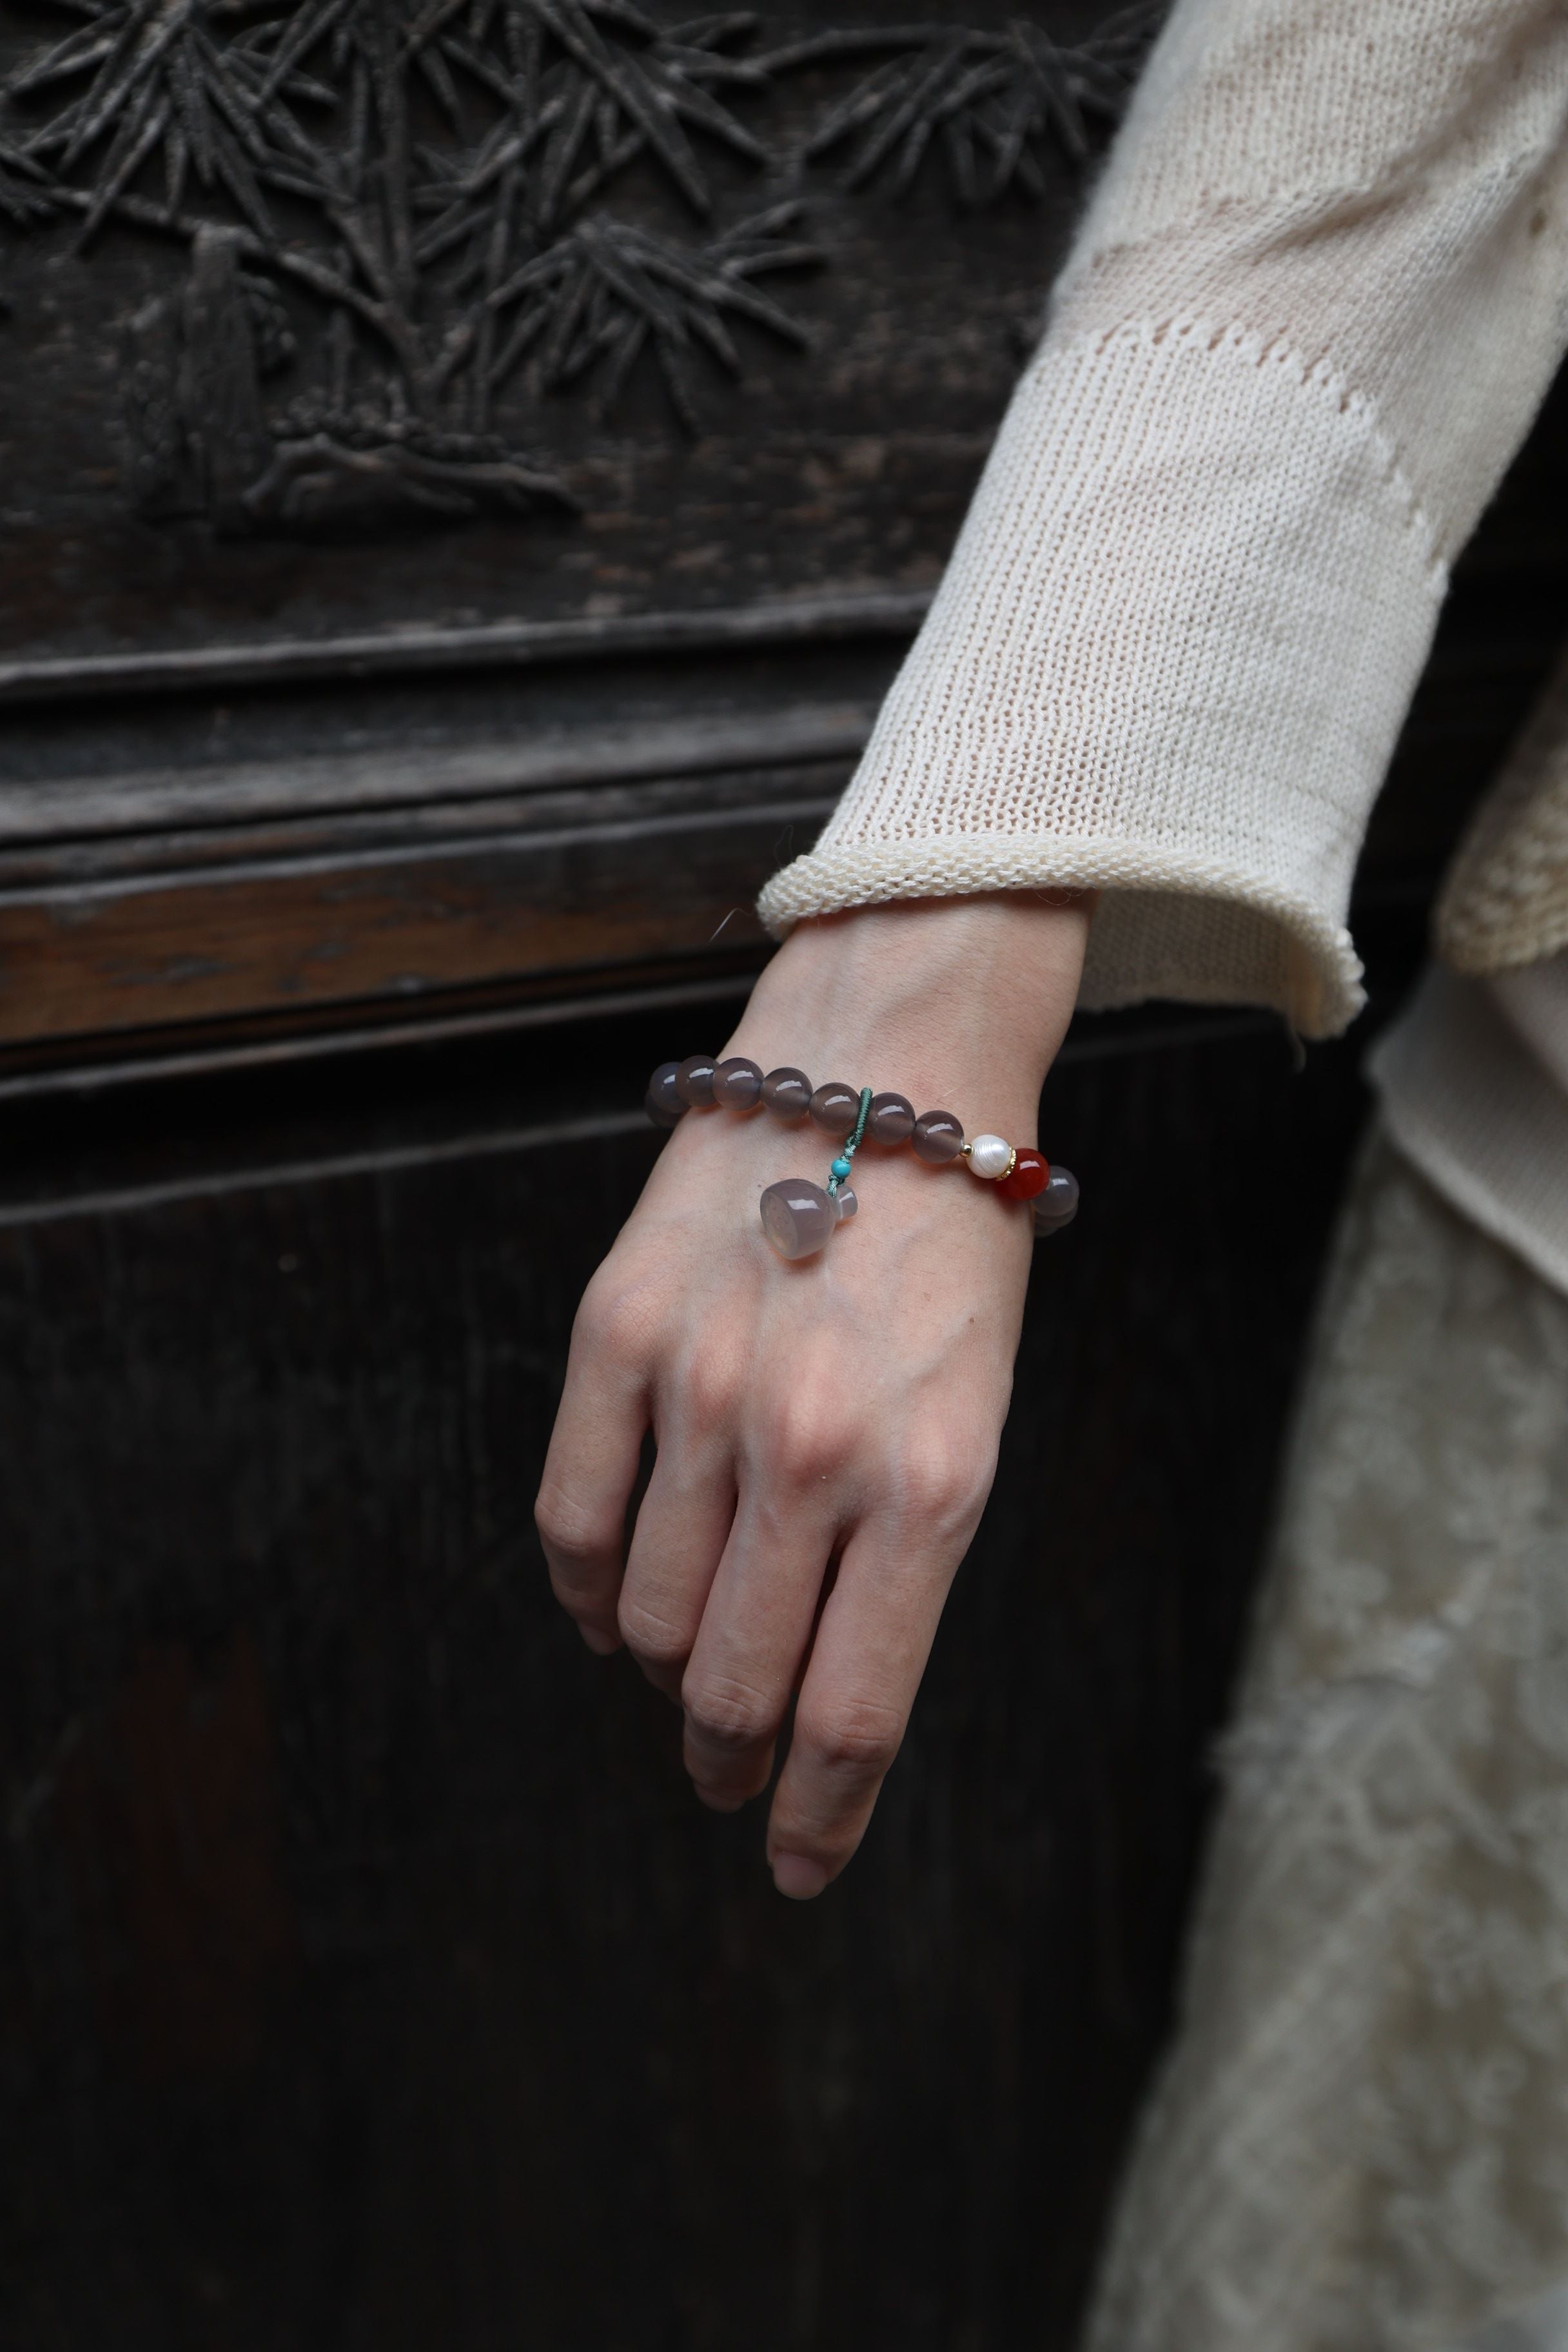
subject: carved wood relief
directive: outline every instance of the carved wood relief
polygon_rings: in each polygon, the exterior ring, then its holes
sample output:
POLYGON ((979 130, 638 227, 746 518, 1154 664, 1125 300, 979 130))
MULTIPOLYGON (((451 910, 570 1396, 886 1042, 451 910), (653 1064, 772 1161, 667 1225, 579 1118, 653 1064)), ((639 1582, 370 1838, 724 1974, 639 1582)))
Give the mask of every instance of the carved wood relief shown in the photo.
POLYGON ((1080 163, 1121 105, 1154 22, 1148 5, 1123 11, 1075 42, 1021 19, 993 29, 931 24, 826 27, 778 41, 749 13, 667 22, 626 0, 61 0, 74 23, 57 31, 11 2, 0 14, 35 29, 0 88, 0 210, 16 236, 55 237, 79 257, 135 233, 168 241, 184 255, 182 279, 136 305, 120 325, 121 492, 151 520, 201 516, 221 537, 310 534, 348 525, 460 522, 489 510, 577 510, 584 501, 550 446, 563 394, 608 420, 637 370, 653 370, 682 429, 703 432, 715 378, 744 376, 737 329, 805 355, 818 339, 773 281, 838 259, 812 227, 817 185, 900 196, 933 168, 963 209, 1044 194, 1047 157, 1080 163), (810 77, 812 100, 780 124, 779 92, 810 77))
POLYGON ((748 909, 761 879, 821 822, 930 595, 1081 197, 1082 168, 1121 106, 1152 22, 1094 0, 794 0, 791 16, 681 16, 682 0, 0 0, 0 1086, 50 1060, 273 1050, 275 1039, 429 1013, 490 1020, 503 1001, 628 985, 703 986, 761 952, 748 909))

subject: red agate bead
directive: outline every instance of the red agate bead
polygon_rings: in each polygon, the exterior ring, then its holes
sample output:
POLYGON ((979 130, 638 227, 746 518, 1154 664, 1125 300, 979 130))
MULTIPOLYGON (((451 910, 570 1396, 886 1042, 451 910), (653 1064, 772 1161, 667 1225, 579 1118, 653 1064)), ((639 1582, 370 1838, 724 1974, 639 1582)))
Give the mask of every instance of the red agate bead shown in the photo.
POLYGON ((1026 1147, 1016 1149, 1014 1169, 1010 1174, 998 1181, 996 1188, 999 1194, 1010 1200, 1028 1201, 1042 1192, 1049 1181, 1050 1165, 1038 1151, 1026 1147))

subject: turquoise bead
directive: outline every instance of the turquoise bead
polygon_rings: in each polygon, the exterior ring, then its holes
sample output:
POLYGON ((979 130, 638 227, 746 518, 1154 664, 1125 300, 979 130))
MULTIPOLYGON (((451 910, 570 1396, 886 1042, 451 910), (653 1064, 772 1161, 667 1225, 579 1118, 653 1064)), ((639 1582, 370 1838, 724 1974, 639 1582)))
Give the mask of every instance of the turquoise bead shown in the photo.
POLYGON ((847 1158, 842 1156, 834 1160, 831 1164, 830 1174, 840 1180, 847 1178, 851 1172, 851 1161, 847 1158))

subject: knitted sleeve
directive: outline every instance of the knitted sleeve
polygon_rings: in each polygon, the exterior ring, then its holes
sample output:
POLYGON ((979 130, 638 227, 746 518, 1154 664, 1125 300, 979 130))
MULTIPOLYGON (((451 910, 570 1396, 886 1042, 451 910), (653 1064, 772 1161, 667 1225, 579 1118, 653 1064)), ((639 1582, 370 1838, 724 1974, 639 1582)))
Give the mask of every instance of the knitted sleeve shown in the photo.
POLYGON ((1103 1008, 1156 996, 1276 1006, 1306 1035, 1331 1034, 1360 1008, 1360 968, 1345 922, 1364 826, 1426 651, 1451 563, 1528 426, 1568 338, 1568 12, 1559 0, 1177 0, 1058 284, 1044 340, 1021 380, 928 621, 889 695, 861 765, 816 845, 767 885, 761 913, 777 935, 800 917, 891 899, 1057 885, 1100 889, 1081 1002, 1103 1008))

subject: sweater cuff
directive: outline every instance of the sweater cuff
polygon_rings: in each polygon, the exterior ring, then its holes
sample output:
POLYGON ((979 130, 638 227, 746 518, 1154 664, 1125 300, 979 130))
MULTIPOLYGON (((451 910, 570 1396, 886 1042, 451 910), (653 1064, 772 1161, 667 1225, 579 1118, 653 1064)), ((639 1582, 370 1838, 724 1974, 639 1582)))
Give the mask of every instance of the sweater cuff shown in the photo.
POLYGON ((1100 1008, 1157 996, 1272 1005, 1306 1035, 1332 1034, 1360 1009, 1360 969, 1344 924, 1355 857, 1447 585, 1429 528, 1370 408, 1327 373, 1239 332, 1195 323, 1138 326, 1045 347, 1020 385, 929 619, 888 698, 860 767, 816 848, 777 875, 761 897, 762 919, 781 936, 799 918, 889 899, 1050 886, 1101 889, 1080 1002, 1100 1008))

